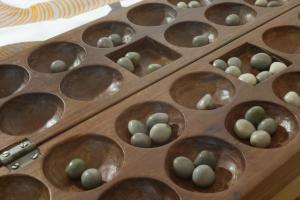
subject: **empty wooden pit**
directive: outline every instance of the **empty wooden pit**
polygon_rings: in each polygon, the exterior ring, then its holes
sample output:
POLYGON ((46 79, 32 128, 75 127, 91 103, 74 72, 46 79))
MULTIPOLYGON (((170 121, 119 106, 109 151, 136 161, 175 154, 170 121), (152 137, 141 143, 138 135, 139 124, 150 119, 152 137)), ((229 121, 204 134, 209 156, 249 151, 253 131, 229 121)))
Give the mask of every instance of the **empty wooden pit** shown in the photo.
POLYGON ((40 181, 30 176, 18 174, 14 175, 8 175, 0 177, 0 199, 3 200, 50 200, 50 194, 46 186, 40 181))
POLYGON ((161 199, 168 200, 179 200, 181 199, 177 193, 167 185, 164 183, 157 180, 152 179, 148 178, 132 178, 130 179, 124 180, 116 184, 105 192, 104 193, 99 199, 100 200, 124 200, 124 198, 134 200, 138 199, 139 200, 163 200, 161 199))
POLYGON ((1 131, 7 134, 16 136, 23 135, 27 135, 37 131, 51 127, 59 121, 63 113, 64 109, 64 104, 62 100, 58 97, 52 94, 46 93, 30 93, 28 94, 24 94, 16 97, 3 104, 0 110, 0 127, 1 131))
POLYGON ((114 69, 109 67, 97 65, 92 65, 90 66, 86 66, 72 70, 63 79, 60 86, 63 93, 70 98, 77 100, 86 101, 92 100, 98 96, 102 94, 103 95, 112 95, 119 91, 121 82, 123 79, 121 73, 114 69))
POLYGON ((267 46, 268 45, 271 48, 276 50, 282 52, 289 54, 300 54, 300 39, 299 41, 300 33, 300 27, 296 26, 281 26, 279 27, 275 27, 268 30, 263 34, 263 40, 267 46))
POLYGON ((18 91, 19 91, 25 86, 29 79, 29 75, 27 71, 27 70, 22 67, 15 65, 0 65, 0 98, 3 98, 8 96, 18 91))
POLYGON ((177 14, 176 10, 169 6, 164 4, 156 3, 147 3, 135 7, 130 10, 129 11, 127 15, 128 19, 133 23, 137 25, 146 26, 159 26, 165 24, 170 23, 174 21, 177 15, 177 14))

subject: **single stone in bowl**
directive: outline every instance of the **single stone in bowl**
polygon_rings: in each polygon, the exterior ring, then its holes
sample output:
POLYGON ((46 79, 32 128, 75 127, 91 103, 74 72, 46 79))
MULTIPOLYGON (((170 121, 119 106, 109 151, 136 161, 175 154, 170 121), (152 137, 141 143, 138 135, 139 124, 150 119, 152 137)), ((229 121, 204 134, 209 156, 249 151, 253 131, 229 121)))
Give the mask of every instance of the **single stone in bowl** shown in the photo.
POLYGON ((107 37, 104 37, 100 38, 97 42, 97 47, 100 48, 110 48, 114 47, 114 45, 111 39, 107 37))
POLYGON ((152 142, 150 137, 145 133, 136 133, 131 137, 131 141, 130 141, 133 146, 144 148, 148 148, 151 147, 152 142))
POLYGON ((65 71, 68 69, 67 65, 64 61, 60 60, 56 60, 52 62, 50 66, 50 69, 51 73, 57 73, 65 71))
POLYGON ((277 124, 274 119, 270 118, 267 118, 265 119, 259 123, 258 128, 257 126, 257 130, 263 130, 267 132, 271 135, 273 135, 277 130, 277 124))
POLYGON ((178 2, 177 5, 177 7, 180 8, 185 9, 183 8, 188 8, 188 5, 184 2, 180 1, 182 2, 178 2))
POLYGON ((252 74, 250 73, 247 73, 240 75, 238 79, 241 81, 251 85, 256 85, 257 81, 256 77, 252 74))
POLYGON ((191 8, 196 8, 201 7, 201 6, 200 2, 196 1, 191 1, 188 3, 188 7, 191 8))
POLYGON ((81 176, 81 184, 83 187, 84 188, 88 190, 91 189, 93 189, 101 185, 102 181, 102 176, 100 172, 96 169, 91 168, 84 171, 81 176))
POLYGON ((114 46, 118 46, 122 44, 122 37, 118 34, 115 33, 110 35, 109 36, 108 38, 113 42, 114 46))
POLYGON ((130 120, 128 124, 128 130, 131 135, 134 135, 136 133, 147 133, 147 129, 146 125, 142 122, 138 120, 130 120))
POLYGON ((192 180, 195 185, 202 188, 206 188, 214 184, 216 178, 215 173, 211 167, 207 165, 198 165, 194 170, 192 176, 192 180))
POLYGON ((153 127, 154 125, 159 123, 163 123, 167 124, 169 121, 169 115, 166 113, 155 113, 151 115, 150 115, 147 120, 146 124, 149 129, 153 127))
POLYGON ((242 61, 237 57, 233 57, 229 58, 227 62, 228 66, 236 66, 240 68, 241 66, 242 68, 242 61))
POLYGON ((250 62, 251 66, 255 68, 260 71, 269 70, 269 68, 272 63, 272 57, 265 53, 258 53, 254 55, 251 58, 250 62))
POLYGON ((153 72, 163 67, 161 66, 163 65, 157 64, 150 64, 149 66, 148 64, 147 71, 148 74, 153 72))
POLYGON ((255 4, 255 6, 263 7, 267 7, 268 1, 269 0, 256 0, 254 4, 255 4))
POLYGON ((207 165, 213 168, 215 168, 216 164, 217 164, 217 160, 213 152, 205 150, 204 150, 199 153, 194 161, 194 165, 196 166, 203 165, 207 165))
POLYGON ((194 165, 192 161, 188 158, 183 156, 178 156, 180 157, 176 157, 173 161, 173 169, 177 177, 184 179, 191 178, 194 170, 194 165))
POLYGON ((157 123, 159 124, 155 124, 151 129, 149 133, 150 137, 154 143, 159 144, 163 144, 167 143, 170 139, 172 135, 172 131, 171 127, 167 124, 161 123, 157 123))
POLYGON ((270 134, 265 131, 261 130, 260 130, 253 132, 251 136, 250 141, 251 145, 257 147, 262 148, 266 148, 270 146, 271 142, 271 138, 270 134))
POLYGON ((139 65, 141 59, 141 55, 137 52, 129 52, 127 53, 126 53, 125 57, 129 58, 135 66, 139 65))
POLYGON ((284 4, 282 2, 278 0, 278 1, 273 0, 275 1, 270 1, 267 5, 267 7, 276 7, 281 6, 284 4))
POLYGON ((241 21, 240 16, 236 14, 229 14, 225 19, 225 24, 229 26, 236 26, 240 25, 241 21))
POLYGON ((224 60, 220 59, 216 59, 213 63, 213 66, 222 70, 226 70, 226 69, 228 66, 226 62, 224 60))
POLYGON ((273 62, 270 67, 269 71, 273 74, 275 74, 279 73, 287 68, 287 65, 285 63, 279 62, 273 62))
POLYGON ((266 118, 266 113, 263 107, 259 106, 254 106, 249 109, 248 110, 245 114, 245 119, 249 121, 255 126, 257 126, 260 122, 266 118))
POLYGON ((82 174, 86 169, 86 165, 85 162, 81 159, 77 158, 72 160, 71 160, 65 169, 65 171, 69 178, 74 179, 72 180, 80 179, 82 174))
POLYGON ((207 34, 202 34, 204 35, 199 35, 194 37, 192 41, 193 48, 194 47, 199 47, 204 46, 210 43, 209 38, 207 34))
POLYGON ((267 79, 271 76, 272 76, 272 73, 268 71, 264 71, 260 72, 260 73, 256 75, 256 79, 260 82, 261 82, 267 79))
POLYGON ((132 72, 133 72, 135 68, 134 65, 130 59, 126 57, 122 57, 118 59, 117 62, 119 65, 132 72))
POLYGON ((215 108, 215 104, 213 99, 211 95, 209 94, 204 95, 198 102, 197 101, 196 108, 199 110, 208 110, 213 109, 215 108))
POLYGON ((287 103, 291 105, 293 105, 297 107, 300 107, 300 98, 298 94, 299 93, 297 93, 294 91, 289 91, 283 98, 283 100, 287 103))
POLYGON ((224 71, 227 73, 235 77, 239 77, 241 75, 241 71, 239 67, 235 66, 230 66, 224 71))
POLYGON ((247 120, 243 119, 240 119, 236 121, 234 125, 234 131, 237 137, 241 139, 250 139, 251 135, 255 130, 256 132, 256 130, 252 123, 247 120))

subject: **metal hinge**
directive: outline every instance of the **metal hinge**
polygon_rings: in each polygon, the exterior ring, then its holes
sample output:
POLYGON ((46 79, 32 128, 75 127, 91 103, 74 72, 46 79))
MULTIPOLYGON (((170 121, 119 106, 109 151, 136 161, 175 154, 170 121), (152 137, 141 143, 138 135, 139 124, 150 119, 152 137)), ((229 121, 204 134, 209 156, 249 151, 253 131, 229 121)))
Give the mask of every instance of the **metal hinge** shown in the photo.
POLYGON ((11 170, 15 170, 28 164, 37 158, 40 154, 38 149, 36 145, 30 141, 29 140, 25 140, 20 143, 1 152, 0 155, 0 166, 2 165, 6 167, 11 170))

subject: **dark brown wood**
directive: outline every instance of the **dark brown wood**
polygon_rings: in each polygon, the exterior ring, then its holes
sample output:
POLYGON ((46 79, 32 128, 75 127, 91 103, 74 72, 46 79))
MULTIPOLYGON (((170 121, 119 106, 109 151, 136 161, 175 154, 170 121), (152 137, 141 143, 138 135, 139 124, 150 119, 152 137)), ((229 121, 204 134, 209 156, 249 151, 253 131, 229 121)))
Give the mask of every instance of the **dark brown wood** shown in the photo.
POLYGON ((201 1, 204 6, 193 9, 176 9, 176 1, 155 1, 148 0, 124 9, 119 10, 108 15, 108 16, 52 39, 1 62, 5 77, 0 84, 2 96, 0 103, 0 150, 26 138, 38 144, 47 140, 109 107, 138 91, 158 81, 164 77, 180 69, 248 32, 287 11, 300 3, 296 0, 287 1, 283 6, 275 8, 261 8, 239 0, 221 1, 213 2, 206 0, 201 1), (128 51, 139 51, 143 57, 140 66, 132 73, 116 64, 116 60, 128 51), (95 48, 98 37, 106 36, 114 32, 127 35, 128 43, 113 48, 105 49, 95 48), (231 27, 222 25, 221 18, 230 13, 238 13, 243 16, 244 25, 231 27), (198 48, 190 48, 192 36, 209 33, 212 44, 198 48), (49 73, 49 64, 55 59, 64 59, 69 68, 65 72, 54 74, 49 73), (157 62, 165 66, 152 74, 146 74, 145 69, 148 64, 157 62), (31 98, 36 100, 28 102, 31 98), (173 21, 167 25, 167 21, 173 21))
MULTIPOLYGON (((271 29, 282 26, 289 27, 300 26, 299 17, 300 6, 268 23, 180 70, 147 88, 135 94, 84 122, 57 136, 54 140, 50 140, 39 146, 42 155, 34 162, 14 172, 10 172, 5 168, 0 168, 0 184, 6 184, 12 180, 17 181, 16 174, 20 175, 22 181, 30 182, 28 187, 41 195, 39 199, 54 199, 85 199, 89 200, 134 199, 173 199, 194 200, 198 199, 225 200, 268 200, 294 177, 300 174, 300 146, 299 127, 300 109, 283 102, 281 98, 285 92, 292 89, 299 92, 298 78, 300 60, 298 54, 294 54, 295 44, 291 44, 289 48, 285 47, 284 52, 271 48, 264 41, 264 35, 271 29), (243 62, 247 64, 252 54, 259 52, 267 52, 275 59, 283 60, 289 64, 289 68, 255 86, 248 85, 212 66, 212 61, 218 58, 225 58, 229 56, 241 56, 243 62), (237 139, 232 132, 233 121, 241 117, 249 106, 260 105, 264 107, 269 115, 275 118, 280 125, 279 130, 274 137, 271 147, 266 149, 255 148, 244 142, 237 139), (131 119, 145 120, 152 112, 166 112, 170 114, 172 125, 178 128, 170 142, 162 146, 154 146, 148 149, 138 148, 129 144, 129 134, 126 130, 127 122, 131 119), (171 162, 175 156, 184 155, 193 159, 200 150, 208 149, 216 153, 218 163, 216 168, 217 180, 214 185, 206 189, 199 189, 187 181, 183 181, 175 177, 171 169, 171 162), (81 157, 92 167, 97 168, 104 173, 106 182, 94 190, 83 191, 77 182, 71 182, 65 177, 64 168, 68 161, 75 157, 81 157), (195 93, 202 94, 219 90, 229 90, 229 99, 221 102, 219 107, 209 111, 196 110, 193 106, 195 102, 195 93), (46 186, 50 192, 45 191, 46 186), (183 92, 190 90, 195 92, 183 92)), ((9 185, 9 192, 4 192, 4 198, 13 198, 18 191, 15 185, 9 185)), ((286 28, 287 34, 295 29, 286 28)), ((21 195, 31 195, 31 193, 23 194, 21 190, 21 195)))

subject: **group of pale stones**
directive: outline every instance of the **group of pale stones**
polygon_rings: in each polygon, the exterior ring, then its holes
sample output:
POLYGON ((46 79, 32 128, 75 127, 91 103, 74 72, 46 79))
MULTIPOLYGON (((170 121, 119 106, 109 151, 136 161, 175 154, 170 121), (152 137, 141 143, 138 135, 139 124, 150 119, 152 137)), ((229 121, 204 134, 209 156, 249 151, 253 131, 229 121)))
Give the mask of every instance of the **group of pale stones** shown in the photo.
MULTIPOLYGON (((141 55, 137 52, 127 52, 124 57, 119 58, 117 61, 118 64, 124 68, 132 72, 136 69, 137 66, 139 66, 141 58, 141 55)), ((161 64, 155 63, 153 63, 148 65, 146 70, 147 74, 151 73, 163 67, 161 64)))
POLYGON ((250 140, 250 144, 253 146, 261 148, 266 148, 270 146, 272 141, 272 136, 277 133, 276 132, 278 128, 278 124, 276 122, 273 118, 269 117, 265 110, 262 106, 254 106, 250 108, 249 108, 245 114, 244 119, 240 119, 235 122, 234 127, 234 132, 236 136, 240 139, 245 140, 250 140))
POLYGON ((68 164, 65 169, 65 171, 67 175, 71 180, 76 181, 80 180, 81 184, 84 189, 89 190, 97 187, 101 185, 103 181, 102 180, 102 176, 99 170, 92 168, 87 168, 85 161, 79 158, 74 158, 76 159, 72 159, 68 164))
POLYGON ((145 124, 141 121, 136 119, 128 121, 128 131, 131 137, 130 142, 133 146, 144 148, 150 148, 153 144, 157 145, 161 145, 165 144, 171 139, 172 135, 172 128, 169 124, 169 115, 166 113, 155 113, 150 115, 147 119, 145 124))
POLYGON ((282 6, 283 4, 282 0, 256 0, 254 3, 255 6, 264 7, 275 7, 282 6))
POLYGON ((176 176, 181 179, 191 179, 192 181, 197 187, 204 188, 211 187, 209 186, 213 185, 216 179, 216 175, 214 169, 215 169, 217 164, 217 160, 215 155, 213 152, 206 150, 202 150, 196 157, 194 161, 193 162, 190 158, 183 156, 179 156, 174 159, 172 165, 176 176))
POLYGON ((271 56, 265 53, 257 53, 251 57, 250 63, 252 67, 259 71, 261 71, 255 76, 254 74, 250 73, 243 73, 242 75, 242 61, 237 57, 232 57, 227 60, 227 64, 223 59, 218 59, 213 62, 213 66, 225 71, 227 73, 233 76, 238 78, 241 81, 247 83, 251 85, 255 85, 265 80, 271 76, 271 75, 279 73, 287 68, 287 66, 285 63, 278 61, 273 62, 273 60, 271 56))

